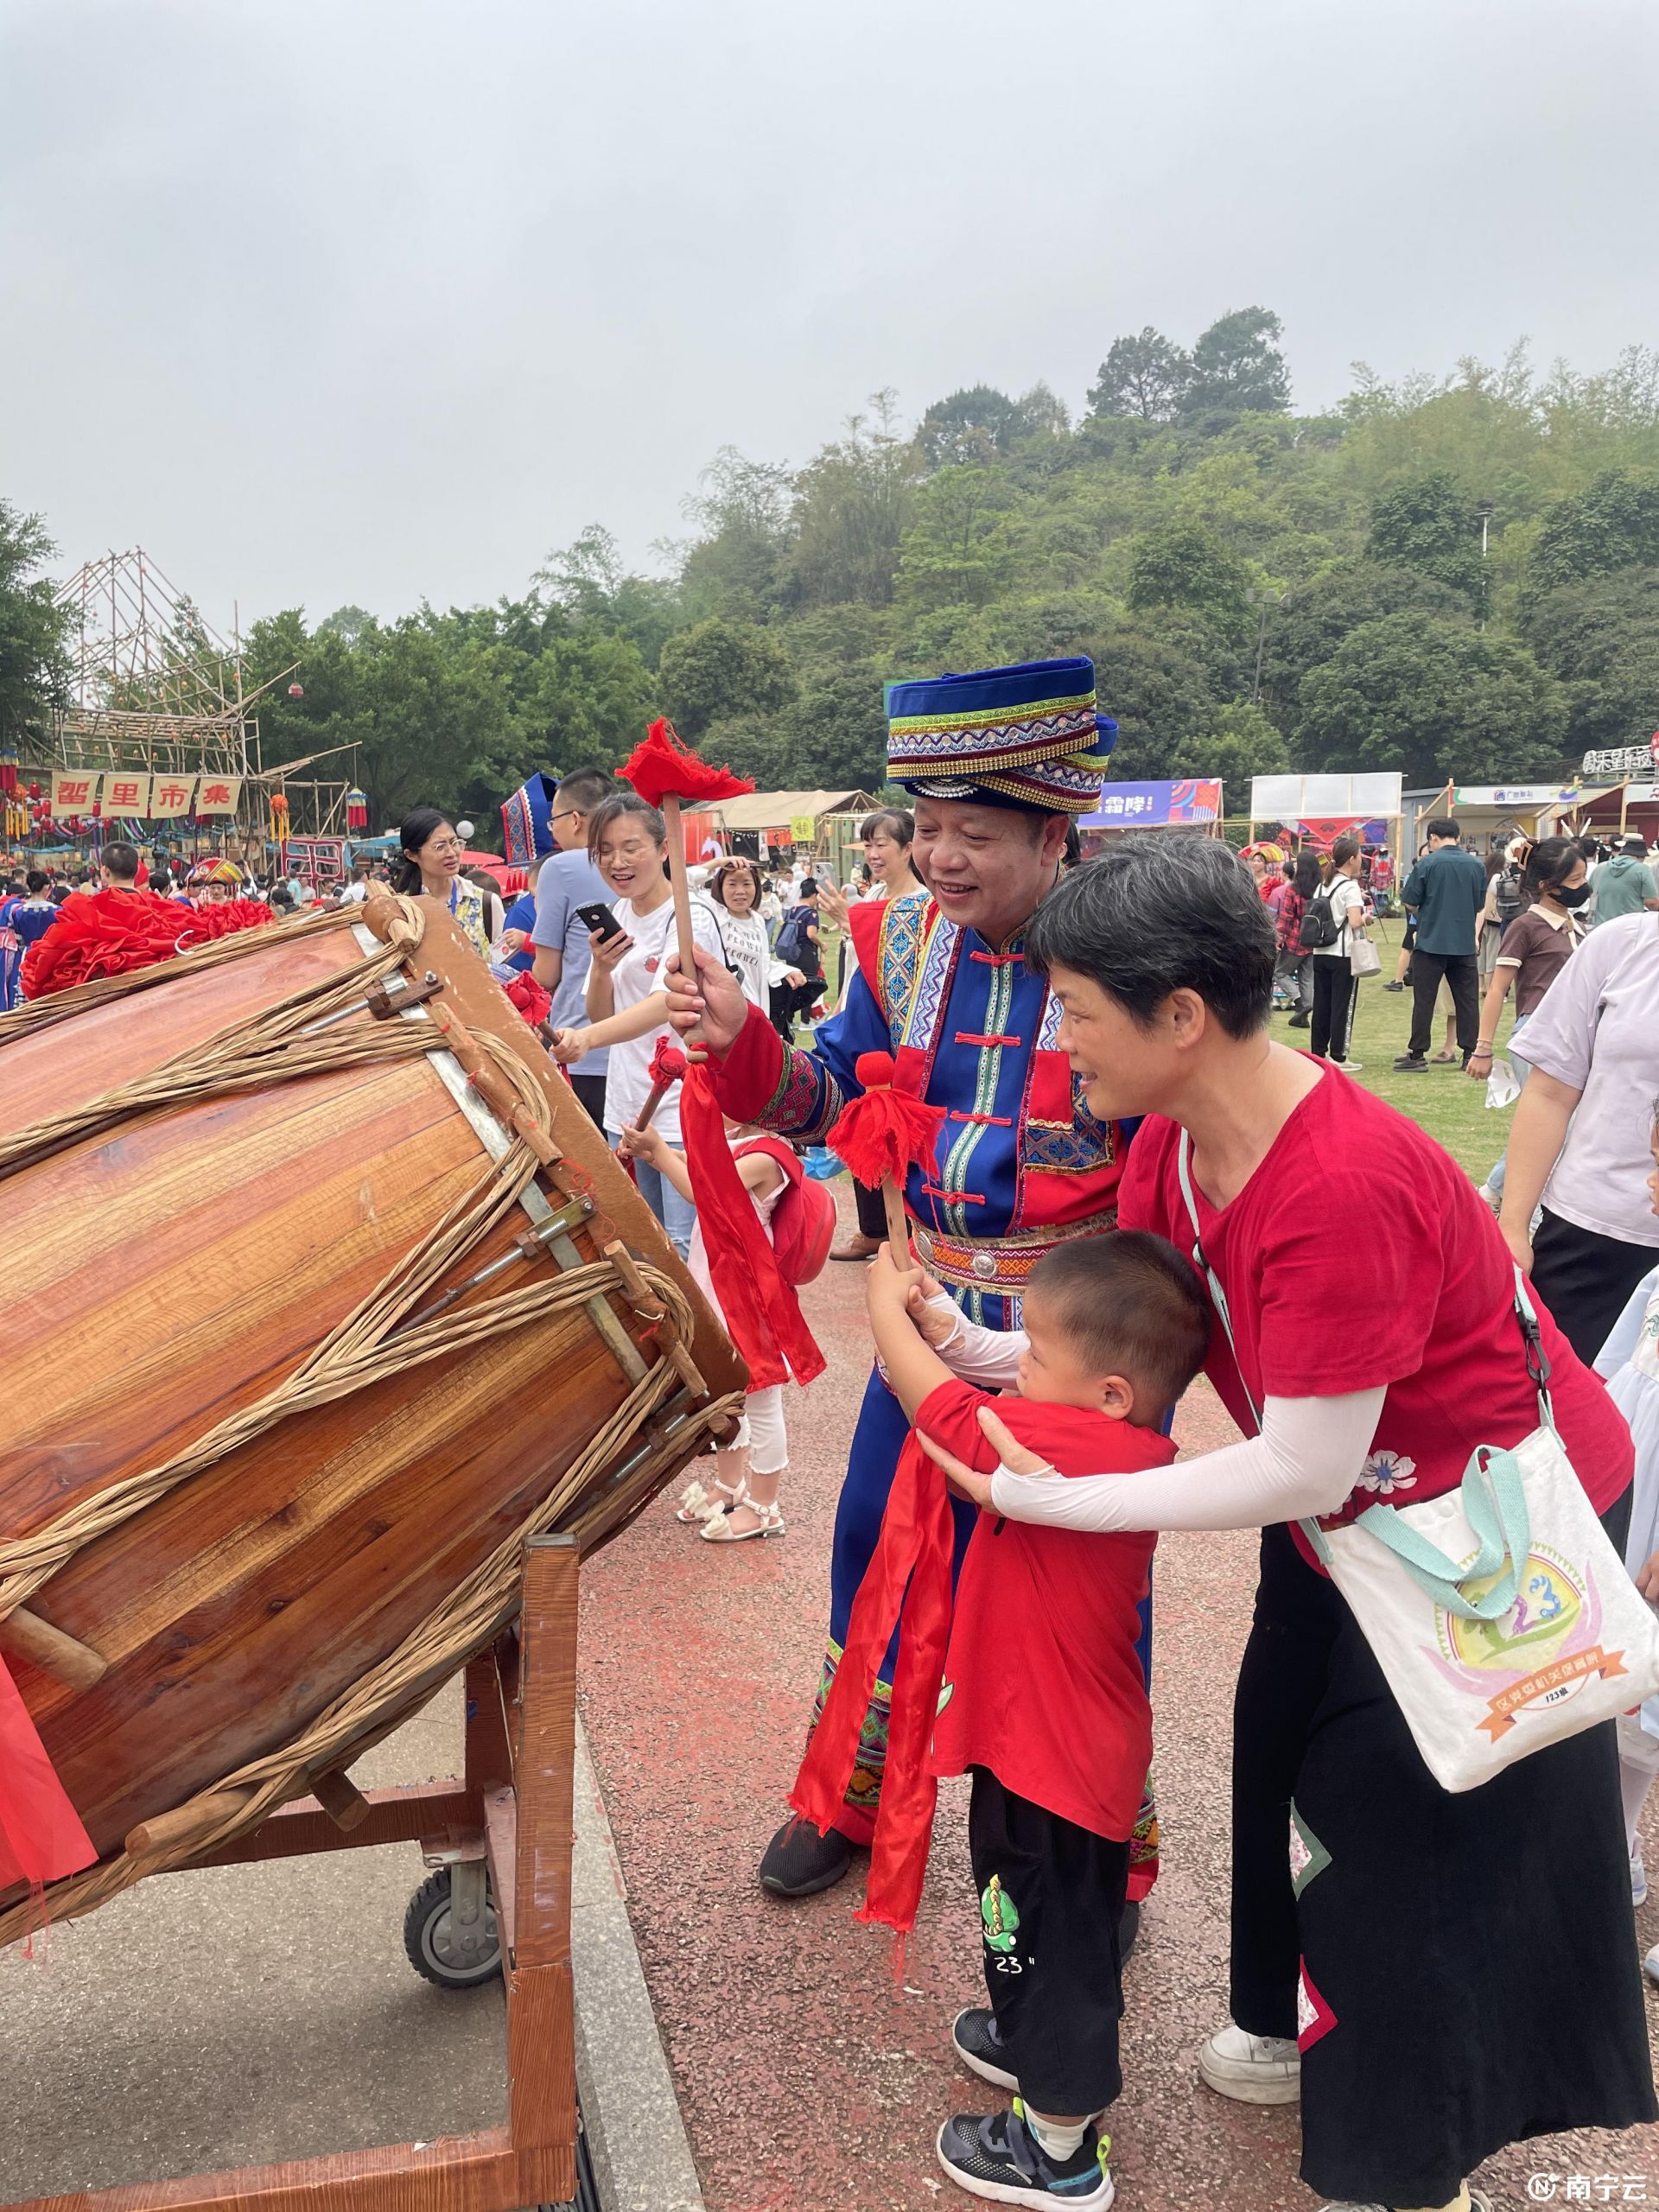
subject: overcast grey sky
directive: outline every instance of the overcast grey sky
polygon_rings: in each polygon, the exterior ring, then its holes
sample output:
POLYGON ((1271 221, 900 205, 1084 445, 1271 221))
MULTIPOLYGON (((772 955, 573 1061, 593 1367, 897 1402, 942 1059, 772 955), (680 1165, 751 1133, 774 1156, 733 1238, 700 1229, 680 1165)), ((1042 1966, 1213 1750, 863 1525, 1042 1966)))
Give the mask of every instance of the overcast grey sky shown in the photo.
POLYGON ((1356 357, 1391 376, 1532 336, 1536 355, 1598 367, 1628 341, 1659 342, 1655 172, 1659 118, 1659 7, 1651 0, 0 0, 3 495, 47 516, 66 571, 98 550, 141 543, 219 626, 301 602, 315 620, 348 599, 382 614, 519 591, 548 550, 600 518, 642 565, 717 447, 800 463, 879 385, 895 386, 907 417, 963 384, 1047 381, 1076 409, 1111 337, 1152 322, 1185 342, 1224 309, 1260 302, 1282 315, 1298 404, 1334 400, 1356 357))

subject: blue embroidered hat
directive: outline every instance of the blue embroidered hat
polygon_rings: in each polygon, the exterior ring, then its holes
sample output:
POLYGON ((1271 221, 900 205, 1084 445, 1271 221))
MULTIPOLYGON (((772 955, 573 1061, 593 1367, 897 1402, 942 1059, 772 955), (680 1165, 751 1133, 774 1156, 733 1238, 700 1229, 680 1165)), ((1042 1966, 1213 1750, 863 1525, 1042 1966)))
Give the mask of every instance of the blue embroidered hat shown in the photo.
POLYGON ((1118 726, 1097 711, 1094 667, 1088 657, 1079 656, 887 685, 889 777, 914 796, 1082 815, 1096 805, 1118 726))
POLYGON ((556 776, 537 772, 501 805, 506 860, 512 865, 525 868, 558 849, 550 825, 556 789, 556 776))

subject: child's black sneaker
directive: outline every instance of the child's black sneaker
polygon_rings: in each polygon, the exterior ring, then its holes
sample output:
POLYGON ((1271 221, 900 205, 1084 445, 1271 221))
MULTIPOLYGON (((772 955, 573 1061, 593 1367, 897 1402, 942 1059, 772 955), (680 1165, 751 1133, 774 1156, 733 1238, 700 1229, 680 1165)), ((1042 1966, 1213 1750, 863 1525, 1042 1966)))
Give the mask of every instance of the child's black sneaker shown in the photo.
POLYGON ((967 2008, 957 2015, 951 2032, 954 2047, 966 2066, 978 2076, 1002 2088, 1018 2089, 1018 2079, 1007 2067, 1006 2052, 998 2031, 994 2011, 988 2007, 967 2008))
POLYGON ((1051 2161, 1030 2132, 1018 2107, 987 2117, 956 2115, 940 2129, 937 2152, 944 2171, 970 2195, 991 2202, 1036 2208, 1038 2212, 1057 2206, 1085 2208, 1085 2212, 1106 2212, 1116 2193, 1106 2161, 1109 2141, 1090 2125, 1076 2153, 1064 2161, 1051 2161))

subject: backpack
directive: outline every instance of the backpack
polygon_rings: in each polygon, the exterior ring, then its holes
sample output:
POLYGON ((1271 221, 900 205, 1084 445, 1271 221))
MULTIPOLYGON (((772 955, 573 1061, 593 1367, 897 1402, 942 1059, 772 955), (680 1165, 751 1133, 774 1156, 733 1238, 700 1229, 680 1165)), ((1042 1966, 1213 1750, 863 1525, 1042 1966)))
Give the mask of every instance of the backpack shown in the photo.
POLYGON ((826 1263, 837 1223, 835 1203, 827 1185, 805 1176, 800 1159, 785 1139, 764 1135, 737 1147, 737 1157, 758 1151, 773 1160, 785 1173, 787 1184, 773 1208, 770 1225, 774 1253, 781 1278, 794 1288, 817 1279, 826 1263))
POLYGON ((1333 886, 1327 886, 1311 898, 1301 920, 1297 942, 1300 951, 1312 952, 1334 946, 1338 941, 1341 933, 1332 912, 1333 886))
POLYGON ((775 957, 787 966, 805 971, 817 967, 817 949, 806 933, 814 918, 814 910, 804 904, 791 910, 780 930, 774 948, 775 957))
POLYGON ((1497 887, 1494 896, 1494 905, 1499 926, 1503 929, 1523 911, 1525 905, 1519 878, 1507 867, 1496 878, 1497 887))

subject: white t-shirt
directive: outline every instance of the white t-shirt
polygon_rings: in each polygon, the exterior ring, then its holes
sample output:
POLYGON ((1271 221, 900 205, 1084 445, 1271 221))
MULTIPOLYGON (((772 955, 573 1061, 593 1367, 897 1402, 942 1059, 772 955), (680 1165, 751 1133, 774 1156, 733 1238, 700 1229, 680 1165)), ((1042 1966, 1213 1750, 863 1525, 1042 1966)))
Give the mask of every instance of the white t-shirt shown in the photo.
POLYGON ((1352 924, 1363 918, 1363 896, 1357 880, 1339 874, 1317 895, 1325 896, 1327 891, 1332 916, 1339 933, 1334 944, 1315 948, 1313 957, 1348 959, 1352 948, 1352 924))
MULTIPOLYGON (((665 898, 655 910, 641 916, 630 900, 617 899, 611 902, 620 926, 633 941, 612 973, 613 1010, 620 1014, 664 986, 659 972, 668 955, 677 948, 673 899, 665 898)), ((665 1023, 641 1037, 610 1045, 604 1123, 608 1135, 617 1135, 635 1122, 650 1092, 649 1064, 661 1038, 679 1041, 665 1023)), ((696 944, 723 962, 725 956, 715 912, 705 899, 694 896, 690 903, 696 944)), ((680 1147, 678 1086, 669 1089, 652 1122, 671 1146, 680 1147)))

